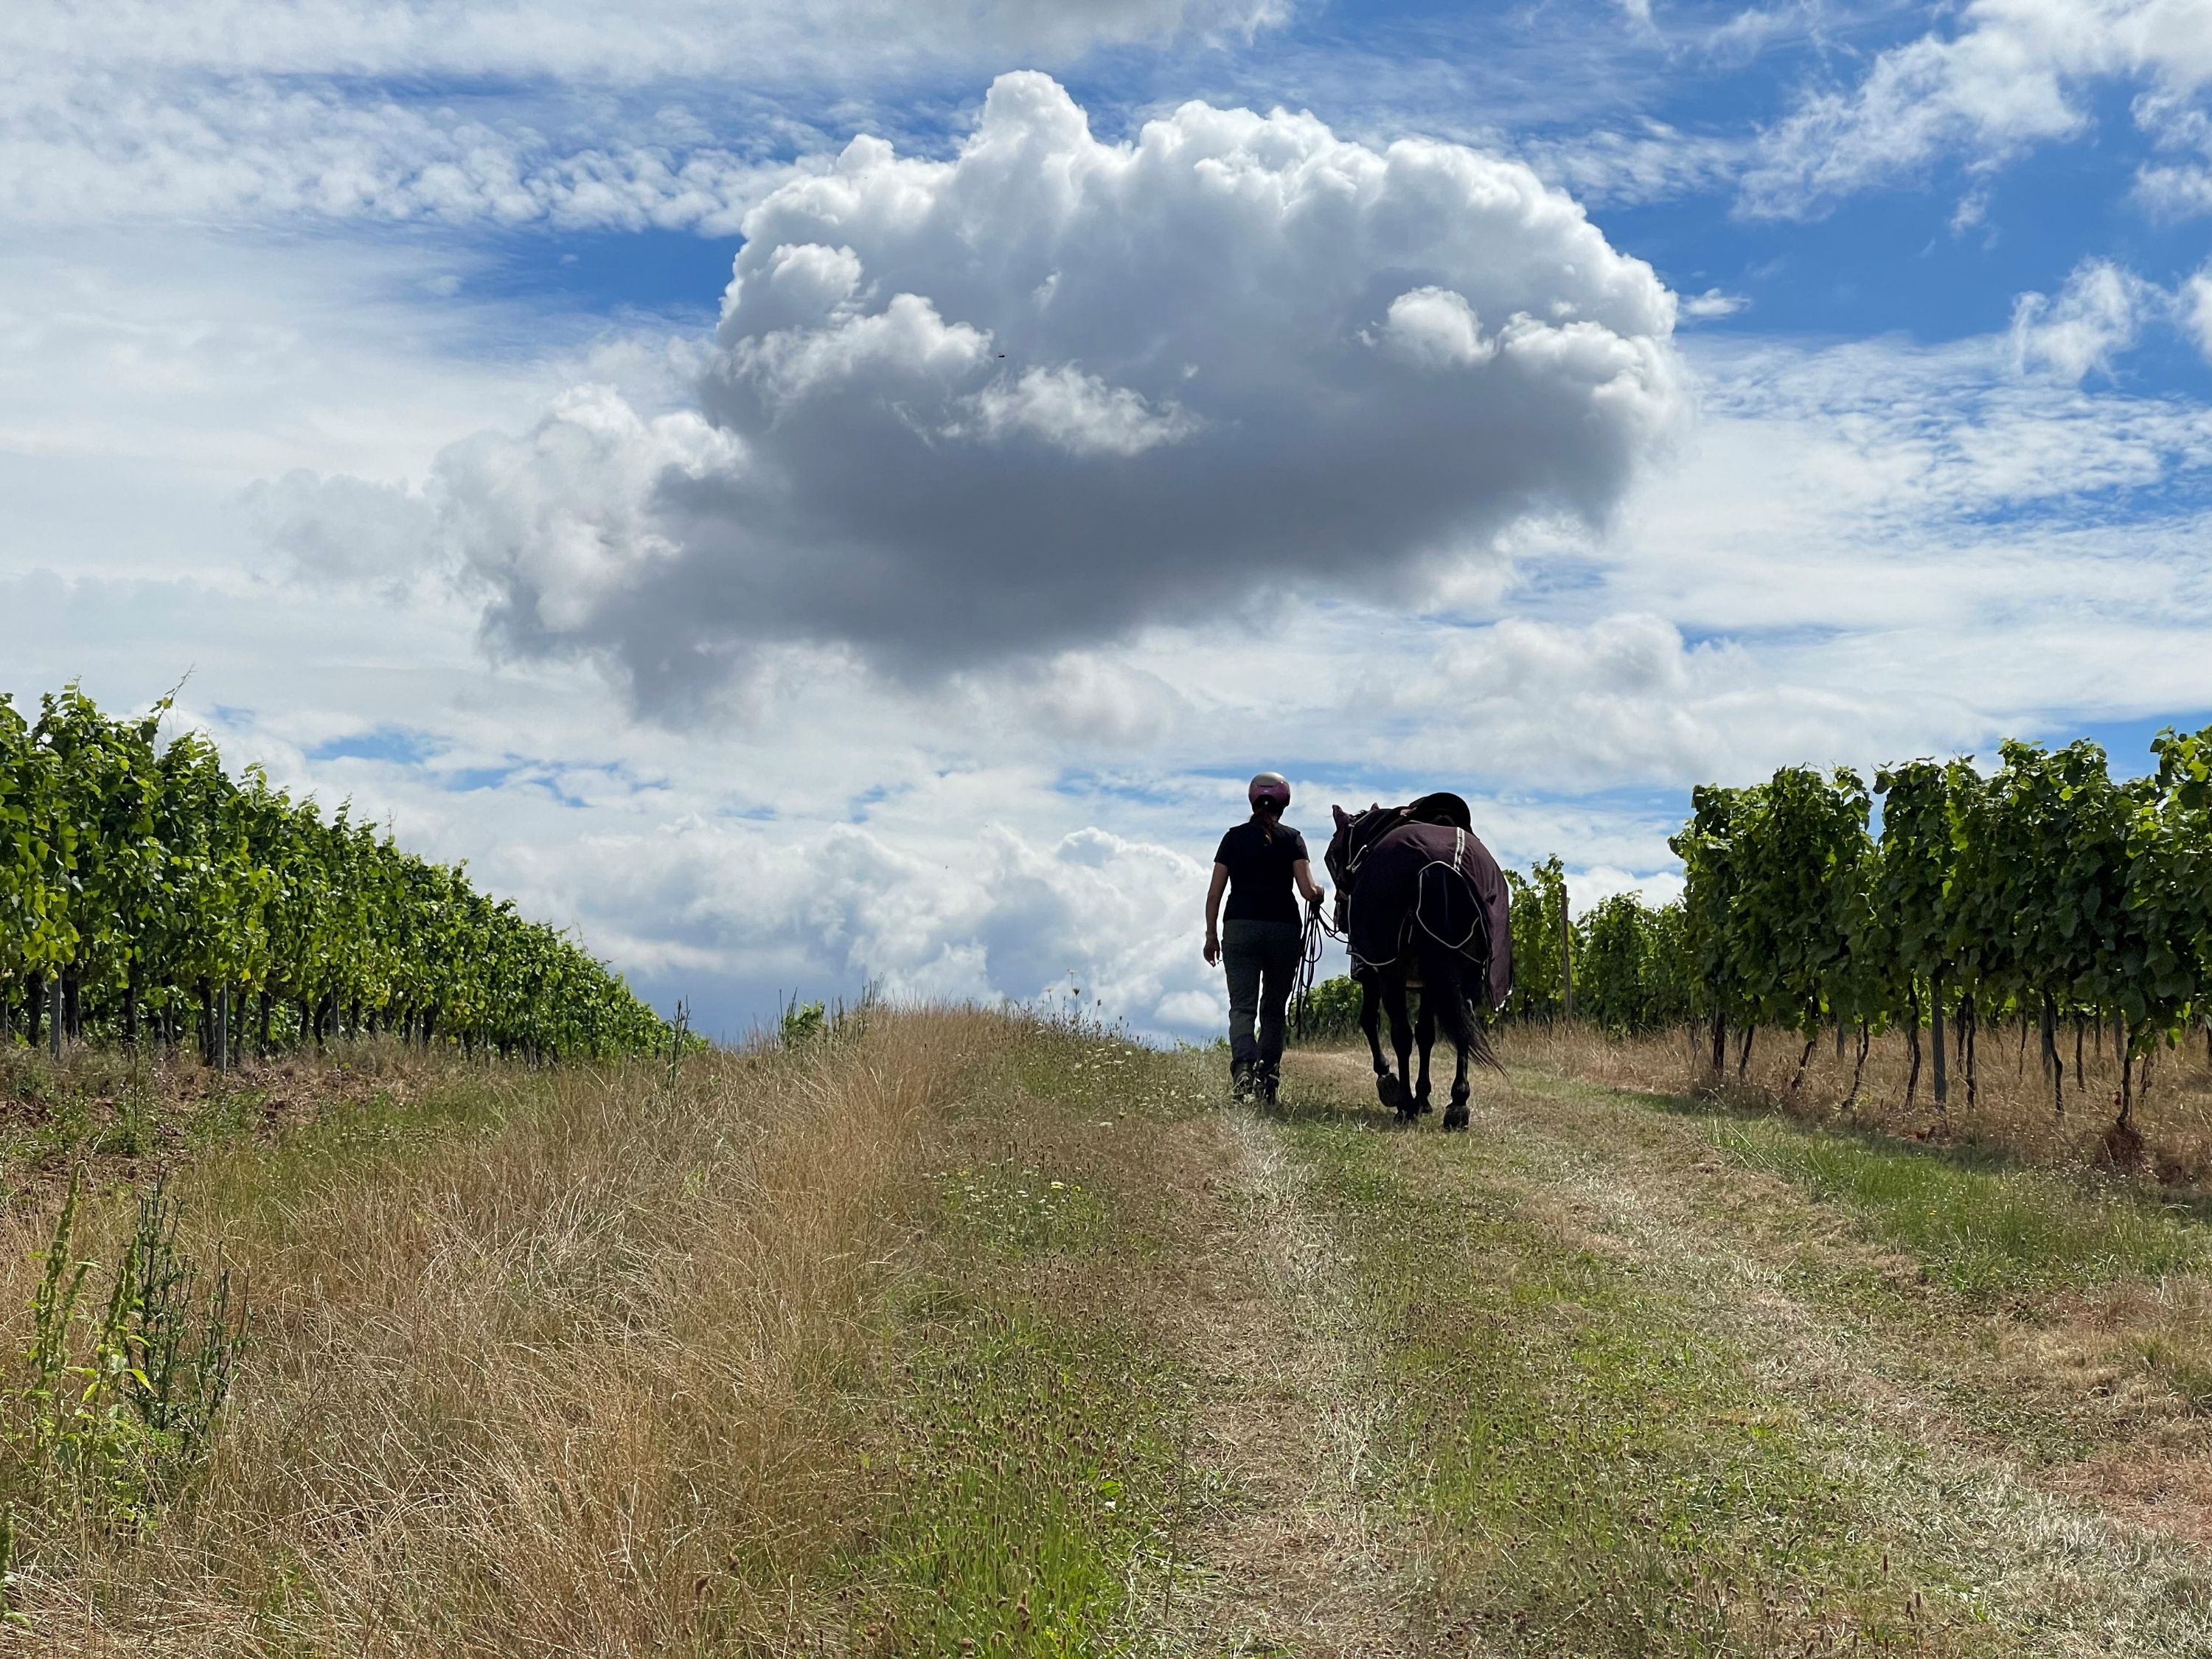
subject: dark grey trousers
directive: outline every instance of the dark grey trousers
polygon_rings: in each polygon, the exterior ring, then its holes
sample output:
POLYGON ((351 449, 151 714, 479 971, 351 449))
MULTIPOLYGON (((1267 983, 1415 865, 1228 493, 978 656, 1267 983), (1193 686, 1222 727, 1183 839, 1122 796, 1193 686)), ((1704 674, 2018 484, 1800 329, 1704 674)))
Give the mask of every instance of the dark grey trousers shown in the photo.
POLYGON ((1278 1073, 1285 1038, 1285 1011, 1302 956, 1303 930, 1297 923, 1230 919, 1222 925, 1221 943, 1228 984, 1232 1064, 1239 1069, 1255 1066, 1270 1076, 1278 1073))

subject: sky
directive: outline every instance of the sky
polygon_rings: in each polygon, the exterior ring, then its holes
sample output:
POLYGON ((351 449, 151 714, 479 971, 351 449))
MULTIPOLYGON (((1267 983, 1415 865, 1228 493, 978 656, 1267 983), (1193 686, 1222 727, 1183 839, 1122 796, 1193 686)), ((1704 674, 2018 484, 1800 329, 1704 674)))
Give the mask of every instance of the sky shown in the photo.
POLYGON ((1456 787, 1501 860, 1564 859, 1576 901, 1680 890, 1667 844, 1695 783, 2094 736, 2133 771, 2160 726, 2212 722, 2212 0, 1983 0, 1966 6, 1323 3, 1317 0, 637 0, 617 15, 580 0, 16 0, 0 20, 0 680, 21 704, 71 679, 118 713, 179 687, 177 718, 292 789, 355 809, 580 938, 657 1003, 733 1036, 792 997, 1073 998, 1152 1037, 1211 1037, 1226 1004, 1200 951, 1206 866, 1255 769, 1282 770, 1317 855, 1328 808, 1456 787))

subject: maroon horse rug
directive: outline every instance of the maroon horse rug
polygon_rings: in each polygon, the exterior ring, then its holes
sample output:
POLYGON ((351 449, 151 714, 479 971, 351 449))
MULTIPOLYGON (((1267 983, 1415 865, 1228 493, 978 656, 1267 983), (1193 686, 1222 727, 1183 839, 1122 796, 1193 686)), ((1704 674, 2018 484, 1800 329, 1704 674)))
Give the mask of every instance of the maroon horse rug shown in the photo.
POLYGON ((1429 1057, 1439 1024, 1454 1045, 1458 1061, 1444 1127, 1460 1129, 1468 1124, 1468 1063, 1471 1056, 1495 1066, 1481 1016, 1503 1006, 1512 986, 1510 895, 1501 868, 1473 830, 1467 802, 1456 795, 1437 793, 1397 808, 1374 807, 1355 817, 1333 808, 1337 827, 1325 861, 1337 884, 1337 917, 1363 996, 1361 1022, 1370 1044, 1380 1098, 1407 1121, 1429 1109, 1429 1057), (1378 1028, 1382 1012, 1389 1015, 1397 1063, 1395 1072, 1384 1061, 1378 1028), (1408 1017, 1407 990, 1423 992, 1418 1031, 1408 1017), (1408 1073, 1415 1037, 1420 1048, 1418 1081, 1408 1073))

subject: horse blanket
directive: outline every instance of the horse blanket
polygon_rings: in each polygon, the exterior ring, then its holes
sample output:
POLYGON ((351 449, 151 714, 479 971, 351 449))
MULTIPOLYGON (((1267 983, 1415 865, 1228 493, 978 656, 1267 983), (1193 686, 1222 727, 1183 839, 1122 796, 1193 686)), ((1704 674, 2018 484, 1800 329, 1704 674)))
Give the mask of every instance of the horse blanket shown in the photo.
POLYGON ((1488 1006, 1502 1007, 1512 988, 1510 895, 1503 872, 1489 852, 1470 830, 1456 823, 1410 821, 1400 823, 1369 843, 1358 859, 1345 909, 1348 949, 1355 971, 1391 965, 1412 949, 1417 927, 1475 967, 1486 967, 1488 1006))

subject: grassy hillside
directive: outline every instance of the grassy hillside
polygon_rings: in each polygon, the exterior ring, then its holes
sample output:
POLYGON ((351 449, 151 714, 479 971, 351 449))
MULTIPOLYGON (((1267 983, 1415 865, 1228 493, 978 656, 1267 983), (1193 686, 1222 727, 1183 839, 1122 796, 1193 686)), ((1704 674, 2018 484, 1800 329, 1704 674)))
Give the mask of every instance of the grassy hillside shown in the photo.
POLYGON ((1356 1055, 1300 1054, 1277 1115, 1223 1107, 1217 1062, 993 1013, 878 1013, 786 1051, 550 1073, 411 1062, 364 1048, 349 1069, 131 1108, 60 1079, 1 1130, 0 1335, 15 1553, 6 1651, 266 1654, 2212 1654, 2212 1352, 2202 1333, 2212 1231, 2200 1214, 2111 1182, 1577 1080, 1548 1063, 1481 1085, 1472 1135, 1388 1130, 1356 1055), (246 1346, 204 1454, 130 1438, 127 1410, 53 1434, 58 1408, 31 1387, 41 1273, 72 1164, 90 1161, 70 1258, 91 1261, 71 1355, 86 1359, 142 1189, 163 1170, 203 1287, 224 1264, 252 1303, 246 1346))

